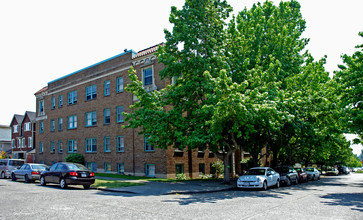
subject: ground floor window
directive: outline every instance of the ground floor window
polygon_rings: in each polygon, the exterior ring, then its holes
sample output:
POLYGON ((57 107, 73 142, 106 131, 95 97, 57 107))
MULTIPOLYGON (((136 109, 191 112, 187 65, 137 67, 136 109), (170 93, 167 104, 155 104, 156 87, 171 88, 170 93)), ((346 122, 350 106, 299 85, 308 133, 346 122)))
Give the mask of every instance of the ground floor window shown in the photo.
POLYGON ((105 172, 111 172, 111 163, 105 163, 105 172))
POLYGON ((146 176, 151 177, 155 177, 155 165, 153 164, 146 164, 145 167, 145 172, 146 176))
POLYGON ((183 174, 184 173, 183 164, 176 164, 176 174, 183 174))
POLYGON ((118 169, 118 173, 123 174, 124 174, 125 170, 124 172, 124 164, 122 163, 118 163, 117 165, 118 169))
POLYGON ((97 163, 91 162, 87 162, 86 165, 87 168, 92 171, 96 172, 97 170, 97 163))
POLYGON ((205 164, 204 163, 200 163, 199 166, 199 175, 201 176, 205 174, 205 164))

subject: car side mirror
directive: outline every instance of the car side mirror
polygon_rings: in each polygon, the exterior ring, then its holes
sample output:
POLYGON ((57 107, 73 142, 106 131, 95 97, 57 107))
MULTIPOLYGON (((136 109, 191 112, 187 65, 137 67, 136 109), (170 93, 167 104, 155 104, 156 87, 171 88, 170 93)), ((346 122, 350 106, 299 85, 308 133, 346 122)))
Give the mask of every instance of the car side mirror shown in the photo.
POLYGON ((47 168, 44 170, 49 171, 49 168, 47 168))

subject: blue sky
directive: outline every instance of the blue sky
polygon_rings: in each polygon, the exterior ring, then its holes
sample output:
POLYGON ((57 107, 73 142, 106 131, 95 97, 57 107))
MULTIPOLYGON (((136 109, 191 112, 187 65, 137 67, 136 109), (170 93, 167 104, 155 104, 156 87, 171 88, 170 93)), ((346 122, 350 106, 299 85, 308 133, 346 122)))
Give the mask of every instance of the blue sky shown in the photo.
MULTIPOLYGON (((125 48, 138 51, 164 41, 163 28, 171 29, 168 19, 170 12, 170 7, 174 5, 180 8, 183 4, 184 0, 135 0, 131 1, 109 0, 105 1, 85 0, 66 0, 60 1, 38 0, 20 0, 14 1, 0 0, 0 62, 1 66, 0 103, 2 103, 0 110, 0 124, 9 125, 14 114, 24 114, 26 110, 35 111, 35 92, 46 86, 48 82, 123 52, 125 48)), ((301 0, 302 13, 307 22, 307 28, 303 36, 311 39, 308 48, 316 60, 328 54, 326 69, 330 72, 337 69, 337 65, 341 63, 340 56, 345 53, 353 54, 355 45, 363 43, 358 36, 358 32, 363 30, 363 14, 361 10, 363 6, 363 0, 321 0, 317 1, 309 0, 301 0)), ((256 0, 228 0, 236 13, 245 7, 250 8, 256 0)))

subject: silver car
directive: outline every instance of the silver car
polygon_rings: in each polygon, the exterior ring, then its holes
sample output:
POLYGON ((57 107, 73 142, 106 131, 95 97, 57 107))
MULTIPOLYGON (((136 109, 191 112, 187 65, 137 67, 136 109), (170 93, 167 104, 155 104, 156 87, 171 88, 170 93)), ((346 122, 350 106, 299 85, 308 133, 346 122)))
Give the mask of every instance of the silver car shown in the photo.
POLYGON ((256 168, 251 168, 246 174, 241 176, 237 181, 237 187, 240 188, 260 188, 266 191, 268 187, 274 186, 278 188, 280 185, 280 175, 276 171, 271 168, 267 167, 254 167, 256 168))
POLYGON ((25 179, 23 180, 27 183, 33 182, 40 179, 40 174, 48 168, 49 167, 43 164, 38 164, 30 163, 28 164, 24 164, 18 169, 13 170, 11 174, 11 177, 12 181, 16 181, 18 179, 25 179))
POLYGON ((319 180, 320 178, 320 173, 316 168, 312 167, 309 167, 305 169, 306 172, 308 176, 309 181, 310 180, 319 180))

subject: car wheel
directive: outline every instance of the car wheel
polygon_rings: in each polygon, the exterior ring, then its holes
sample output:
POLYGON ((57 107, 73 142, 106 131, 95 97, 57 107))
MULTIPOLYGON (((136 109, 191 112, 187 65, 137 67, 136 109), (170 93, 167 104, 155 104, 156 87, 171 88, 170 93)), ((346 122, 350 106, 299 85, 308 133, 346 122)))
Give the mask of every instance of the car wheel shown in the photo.
POLYGON ((264 181, 263 183, 262 190, 267 190, 268 186, 267 185, 267 181, 264 181))
POLYGON ((288 186, 292 185, 291 184, 291 180, 288 178, 287 177, 286 184, 288 186))
POLYGON ((64 178, 63 177, 60 181, 60 187, 63 189, 67 188, 67 186, 66 182, 64 178))
POLYGON ((16 181, 16 177, 14 173, 12 173, 11 178, 12 181, 16 181))
POLYGON ((296 186, 299 182, 299 180, 297 176, 295 179, 295 184, 296 186))
POLYGON ((278 179, 275 186, 277 187, 275 188, 279 188, 280 186, 280 180, 278 179))
POLYGON ((30 183, 30 181, 28 175, 25 175, 24 180, 25 178, 25 183, 30 183))
POLYGON ((45 178, 43 175, 40 179, 40 184, 43 186, 47 185, 46 184, 45 178))
POLYGON ((312 180, 315 181, 316 179, 315 175, 313 175, 312 180))
POLYGON ((6 173, 2 172, 0 177, 2 178, 0 179, 4 179, 5 178, 5 174, 6 173))
POLYGON ((89 189, 90 187, 90 185, 83 185, 84 189, 89 189))

